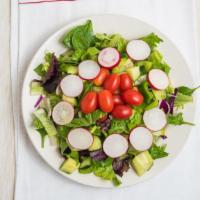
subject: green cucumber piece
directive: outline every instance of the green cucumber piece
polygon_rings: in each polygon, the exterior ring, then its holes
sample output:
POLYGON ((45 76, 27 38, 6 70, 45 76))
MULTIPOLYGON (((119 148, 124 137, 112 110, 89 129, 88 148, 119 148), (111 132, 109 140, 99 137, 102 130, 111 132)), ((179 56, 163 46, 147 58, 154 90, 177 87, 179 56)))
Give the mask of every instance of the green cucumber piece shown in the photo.
POLYGON ((77 106, 78 104, 77 99, 72 97, 70 97, 63 95, 62 98, 62 100, 67 102, 73 106, 77 106))
POLYGON ((84 174, 88 174, 93 172, 93 166, 90 166, 86 168, 79 168, 79 173, 84 174))
POLYGON ((36 95, 40 95, 44 94, 44 89, 41 84, 40 82, 32 81, 30 84, 30 93, 32 96, 36 95))
POLYGON ((126 71, 129 75, 133 81, 135 81, 141 76, 140 67, 130 67, 126 69, 126 71))
POLYGON ((132 159, 131 164, 133 168, 139 177, 140 176, 141 176, 150 169, 153 164, 153 160, 149 152, 147 151, 145 151, 141 153, 136 156, 132 159))
POLYGON ((92 151, 93 151, 101 149, 102 145, 100 138, 97 136, 93 136, 93 142, 89 149, 87 150, 92 151))
POLYGON ((73 173, 77 168, 78 170, 79 164, 77 164, 76 160, 75 160, 71 158, 67 158, 62 164, 60 167, 60 170, 64 172, 69 174, 73 173))
POLYGON ((46 131, 49 137, 55 136, 57 133, 57 131, 52 121, 50 120, 52 119, 49 119, 44 109, 40 108, 40 109, 35 110, 33 113, 36 118, 38 118, 41 123, 46 131))

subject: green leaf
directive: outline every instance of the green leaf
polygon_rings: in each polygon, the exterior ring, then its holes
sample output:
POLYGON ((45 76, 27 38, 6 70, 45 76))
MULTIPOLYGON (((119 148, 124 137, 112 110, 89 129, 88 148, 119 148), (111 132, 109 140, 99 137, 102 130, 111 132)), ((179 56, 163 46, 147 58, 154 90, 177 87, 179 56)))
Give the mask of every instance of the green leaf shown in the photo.
POLYGON ((65 126, 73 128, 83 127, 87 127, 91 125, 91 123, 87 120, 84 118, 74 118, 70 123, 65 126))
POLYGON ((51 106, 53 107, 58 103, 61 101, 61 96, 59 96, 53 93, 49 94, 46 96, 49 98, 51 106))
POLYGON ((162 158, 168 156, 168 154, 166 151, 165 153, 166 145, 158 146, 154 144, 150 149, 149 152, 154 160, 157 159, 162 158))
POLYGON ((146 104, 150 104, 154 98, 154 94, 153 94, 152 90, 149 89, 149 85, 147 81, 142 82, 139 86, 138 84, 138 88, 143 95, 144 97, 144 101, 146 104))
POLYGON ((129 121, 125 120, 112 119, 111 124, 111 126, 108 132, 109 134, 116 133, 128 133, 127 122, 129 121))
POLYGON ((198 87, 193 88, 185 87, 187 86, 183 86, 176 88, 179 90, 177 91, 185 95, 191 96, 193 93, 195 91, 200 88, 200 84, 198 87))
POLYGON ((44 127, 38 118, 34 118, 32 123, 35 128, 36 129, 40 129, 44 128, 44 127))
POLYGON ((183 118, 183 113, 179 113, 175 115, 168 115, 168 119, 167 117, 168 121, 168 124, 179 125, 184 125, 182 124, 190 125, 194 125, 194 124, 189 122, 185 122, 183 118))
POLYGON ((94 162, 93 167, 94 165, 93 172, 96 176, 103 178, 101 179, 103 179, 112 181, 115 186, 117 186, 121 184, 121 183, 117 178, 115 174, 112 166, 112 161, 114 161, 110 158, 105 159, 107 160, 102 161, 98 161, 94 162))
POLYGON ((174 106, 180 108, 184 107, 185 104, 193 102, 193 97, 191 96, 185 95, 179 92, 178 91, 176 98, 175 99, 174 106))
POLYGON ((97 58, 98 54, 99 54, 99 50, 95 47, 90 47, 85 51, 87 52, 83 53, 82 57, 81 55, 81 60, 87 60, 87 59, 91 60, 95 60, 96 62, 97 58))
POLYGON ((127 124, 128 129, 131 130, 142 123, 142 113, 138 111, 134 111, 134 113, 132 117, 130 119, 127 124))
POLYGON ((58 126, 57 129, 57 133, 58 131, 57 136, 58 140, 58 144, 60 148, 61 154, 64 155, 64 153, 65 149, 69 146, 68 145, 66 141, 66 138, 68 133, 70 129, 68 127, 64 126, 58 126))
POLYGON ((90 47, 93 42, 94 38, 93 33, 92 23, 91 20, 89 20, 83 25, 77 26, 75 27, 69 32, 64 36, 63 41, 64 45, 70 48, 84 50, 90 47))
POLYGON ((160 38, 154 33, 152 33, 148 34, 148 35, 141 38, 139 39, 141 39, 147 43, 148 43, 148 44, 150 47, 152 49, 156 47, 157 47, 157 45, 161 42, 162 42, 164 41, 160 38))
POLYGON ((79 162, 79 155, 78 151, 70 151, 72 152, 68 154, 67 157, 74 159, 78 164, 79 162))
POLYGON ((41 137, 41 147, 44 148, 45 136, 48 135, 45 129, 43 128, 39 129, 37 129, 37 130, 41 137))

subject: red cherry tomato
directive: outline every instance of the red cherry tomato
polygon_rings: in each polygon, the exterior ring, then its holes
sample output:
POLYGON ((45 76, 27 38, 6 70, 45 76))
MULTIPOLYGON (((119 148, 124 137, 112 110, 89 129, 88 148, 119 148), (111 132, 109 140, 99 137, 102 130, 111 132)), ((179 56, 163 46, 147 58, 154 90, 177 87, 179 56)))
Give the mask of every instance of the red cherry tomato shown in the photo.
POLYGON ((139 91, 138 87, 134 86, 132 89, 139 92, 139 91))
POLYGON ((109 70, 104 68, 101 68, 99 73, 97 77, 93 80, 93 83, 97 86, 101 86, 106 78, 109 74, 109 70))
POLYGON ((112 113, 111 113, 114 118, 119 119, 128 119, 132 114, 132 110, 129 106, 125 105, 116 105, 113 110, 112 113))
POLYGON ((96 110, 98 105, 97 102, 98 102, 97 99, 97 93, 95 92, 88 92, 83 98, 81 101, 80 105, 81 109, 82 112, 87 114, 90 113, 91 113, 96 110))
POLYGON ((143 102, 143 98, 142 94, 138 91, 131 89, 127 89, 129 90, 124 91, 122 95, 122 97, 123 101, 127 103, 128 104, 135 106, 138 106, 142 104, 143 102))
POLYGON ((103 90, 99 92, 98 95, 98 101, 100 109, 104 112, 111 112, 113 110, 114 104, 112 97, 112 93, 108 90, 103 90))
POLYGON ((133 83, 129 75, 127 74, 121 74, 120 77, 120 86, 119 86, 121 90, 125 90, 133 88, 132 87, 133 83))
POLYGON ((110 74, 112 75, 107 76, 103 84, 104 89, 111 91, 113 93, 117 90, 120 84, 120 79, 119 75, 115 74, 110 74))
POLYGON ((124 104, 120 95, 113 95, 113 99, 114 105, 120 105, 124 104))

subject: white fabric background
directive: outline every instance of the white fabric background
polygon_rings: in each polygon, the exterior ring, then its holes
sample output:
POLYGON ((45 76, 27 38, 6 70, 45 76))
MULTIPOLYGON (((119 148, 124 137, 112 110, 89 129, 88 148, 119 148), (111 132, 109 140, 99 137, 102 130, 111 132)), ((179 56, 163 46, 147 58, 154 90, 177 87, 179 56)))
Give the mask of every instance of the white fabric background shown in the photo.
POLYGON ((11 53, 13 97, 15 119, 17 170, 15 200, 62 200, 66 199, 75 200, 105 200, 136 199, 145 200, 143 199, 155 200, 159 199, 166 200, 189 200, 187 199, 196 200, 200 199, 199 181, 200 177, 200 161, 199 157, 200 147, 200 136, 198 132, 200 129, 199 125, 194 129, 183 151, 173 163, 162 173, 156 177, 146 182, 133 187, 109 190, 92 188, 78 184, 67 179, 58 174, 45 163, 36 152, 33 147, 26 134, 20 114, 20 100, 21 86, 25 71, 33 55, 39 47, 50 35, 69 22, 78 18, 95 14, 110 13, 123 14, 139 18, 155 26, 167 35, 179 48, 188 62, 195 80, 200 82, 195 38, 194 13, 194 2, 189 0, 169 0, 167 1, 157 0, 80 0, 76 2, 62 2, 42 4, 24 5, 17 6, 15 1, 13 1, 12 10, 12 24, 11 53))

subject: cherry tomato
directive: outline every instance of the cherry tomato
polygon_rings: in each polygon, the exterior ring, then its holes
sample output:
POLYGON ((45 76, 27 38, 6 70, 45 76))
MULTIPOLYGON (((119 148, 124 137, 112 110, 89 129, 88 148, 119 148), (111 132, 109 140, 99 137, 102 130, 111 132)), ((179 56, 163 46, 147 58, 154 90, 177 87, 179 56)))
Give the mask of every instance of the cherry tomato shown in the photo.
POLYGON ((113 95, 113 99, 114 105, 120 105, 124 104, 120 95, 113 95))
POLYGON ((129 75, 127 74, 121 74, 120 77, 120 86, 119 86, 121 90, 125 90, 133 88, 132 87, 133 83, 129 75))
POLYGON ((106 78, 109 74, 109 70, 104 68, 101 68, 99 73, 97 77, 93 80, 93 83, 97 86, 101 86, 106 78))
POLYGON ((132 110, 129 106, 125 105, 116 105, 113 110, 112 113, 111 113, 114 118, 119 119, 128 119, 132 114, 132 110))
POLYGON ((114 106, 114 103, 112 97, 112 93, 108 90, 103 90, 99 92, 98 95, 98 101, 100 109, 104 112, 111 112, 114 106))
POLYGON ((113 93, 117 90, 120 84, 120 79, 119 75, 115 74, 110 74, 112 75, 107 76, 103 84, 104 89, 111 91, 113 93))
POLYGON ((124 91, 122 95, 122 97, 123 101, 127 103, 128 104, 135 106, 138 106, 142 104, 143 102, 143 98, 142 94, 138 91, 131 89, 127 89, 129 90, 124 91))
POLYGON ((98 105, 97 102, 98 104, 97 97, 97 93, 95 92, 88 92, 83 98, 81 101, 80 105, 81 109, 82 112, 87 114, 90 113, 91 113, 96 110, 98 105))

